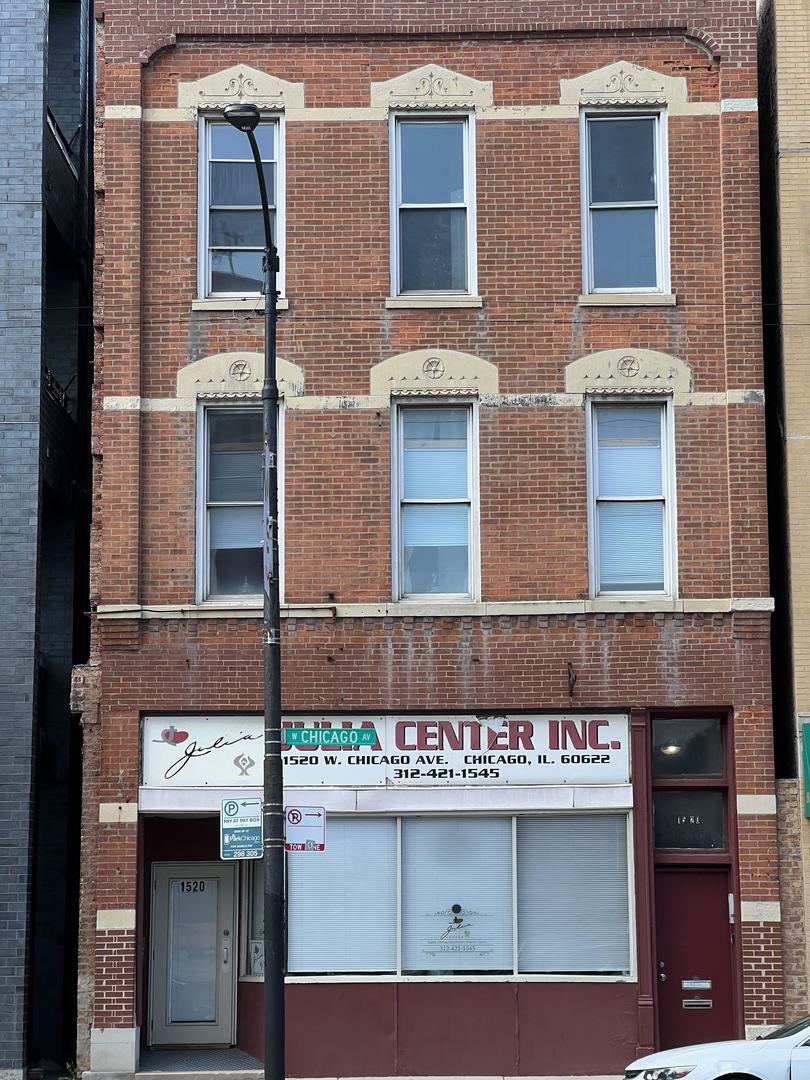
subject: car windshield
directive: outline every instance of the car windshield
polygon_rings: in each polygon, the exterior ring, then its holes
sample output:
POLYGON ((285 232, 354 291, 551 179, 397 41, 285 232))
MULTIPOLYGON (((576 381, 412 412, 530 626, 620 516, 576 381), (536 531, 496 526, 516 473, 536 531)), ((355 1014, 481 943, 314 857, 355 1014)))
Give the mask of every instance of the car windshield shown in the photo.
POLYGON ((806 1029, 810 1028, 810 1016, 807 1016, 802 1019, 783 1026, 768 1034, 761 1037, 764 1039, 776 1039, 786 1037, 800 1032, 806 1029))

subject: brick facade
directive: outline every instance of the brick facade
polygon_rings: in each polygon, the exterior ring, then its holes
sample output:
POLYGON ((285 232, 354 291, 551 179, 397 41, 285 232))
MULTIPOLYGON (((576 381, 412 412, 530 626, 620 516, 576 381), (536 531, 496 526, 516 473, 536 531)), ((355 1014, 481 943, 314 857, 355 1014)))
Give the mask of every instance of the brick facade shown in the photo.
MULTIPOLYGON (((284 399, 284 504, 283 709, 289 714, 637 711, 642 756, 651 713, 729 717, 728 866, 743 925, 733 981, 734 1031, 781 1022, 784 1010, 769 677, 769 604, 759 281, 755 15, 718 1, 707 6, 609 3, 592 18, 561 2, 518 18, 512 5, 402 5, 381 15, 364 4, 281 4, 272 13, 240 7, 237 24, 218 7, 155 4, 136 13, 110 0, 103 7, 98 165, 102 346, 98 349, 95 412, 94 664, 100 673, 98 737, 90 744, 92 784, 86 788, 85 844, 94 879, 83 911, 83 968, 94 980, 81 1019, 96 1037, 94 1071, 126 1071, 148 1041, 148 967, 136 958, 135 943, 149 944, 145 903, 153 846, 131 810, 120 823, 98 823, 105 806, 138 804, 143 715, 258 714, 262 693, 259 603, 196 603, 198 407, 211 391, 180 392, 190 366, 235 353, 260 368, 264 325, 248 304, 207 303, 197 295, 198 116, 182 89, 238 65, 304 89, 304 107, 290 105, 284 116, 286 196, 285 291, 278 329, 278 356, 302 375, 284 399), (387 360, 414 392, 408 358, 419 349, 490 365, 492 387, 463 399, 476 402, 478 424, 480 592, 472 601, 396 601, 392 590, 391 415, 394 399, 374 372, 387 360), (672 299, 618 303, 582 298, 579 109, 561 100, 561 81, 579 78, 618 61, 685 83, 686 100, 671 104, 667 125, 672 299), (572 365, 588 356, 601 372, 615 348, 652 365, 664 355, 663 396, 674 403, 678 597, 595 599, 590 594, 585 400, 572 365), (372 87, 432 64, 492 87, 492 104, 475 105, 475 195, 479 303, 402 306, 389 300, 389 121, 387 109, 372 105, 372 87), (102 929, 104 920, 134 920, 135 939, 102 929), (120 1037, 129 1047, 113 1069, 108 1045, 120 1037)), ((634 1018, 598 1070, 599 1040, 569 1053, 552 1038, 539 1046, 524 1015, 514 1038, 487 1050, 487 1070, 501 1075, 620 1071, 636 1050, 654 1044, 650 885, 642 868, 653 847, 646 815, 634 874, 640 921, 637 978, 620 989, 634 1018)), ((440 1013, 467 992, 437 981, 418 992, 405 984, 388 984, 400 1029, 363 1058, 333 1061, 330 1074, 365 1075, 475 1070, 476 1032, 446 1045, 456 1069, 438 1055, 431 1066, 404 1033, 429 999, 440 1013)), ((471 1009, 496 1009, 507 1027, 550 988, 540 982, 472 994, 471 1009)), ((295 984, 288 989, 289 1029, 298 1033, 306 1001, 327 1002, 328 988, 295 984)), ((316 1050, 290 1039, 290 1075, 326 1075, 316 1050)), ((239 1045, 260 1053, 256 1032, 245 1033, 254 987, 239 984, 239 1045)), ((644 756, 634 758, 636 799, 647 800, 644 756)), ((638 385, 626 380, 621 390, 638 403, 638 385)))

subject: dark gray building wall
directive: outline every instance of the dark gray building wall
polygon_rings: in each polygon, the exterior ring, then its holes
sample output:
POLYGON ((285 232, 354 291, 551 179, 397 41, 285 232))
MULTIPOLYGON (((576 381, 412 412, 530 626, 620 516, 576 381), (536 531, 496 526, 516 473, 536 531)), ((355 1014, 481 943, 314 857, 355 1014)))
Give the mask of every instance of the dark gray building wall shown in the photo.
POLYGON ((0 5, 0 247, 0 1080, 21 1080, 33 1066, 60 1069, 75 1059, 80 735, 69 709, 71 665, 86 658, 83 614, 87 608, 88 460, 87 405, 92 337, 90 313, 91 243, 90 216, 90 21, 88 0, 35 1, 27 6, 0 5))
POLYGON ((25 5, 4 5, 0 15, 0 68, 8 78, 0 104, 0 268, 0 594, 0 737, 4 751, 0 756, 0 1080, 21 1077, 26 1058, 32 859, 32 791, 36 684, 36 616, 39 521, 39 444, 41 321, 43 265, 42 158, 44 107, 44 56, 47 23, 46 8, 40 1, 25 5), (28 114, 22 123, 21 102, 28 114))

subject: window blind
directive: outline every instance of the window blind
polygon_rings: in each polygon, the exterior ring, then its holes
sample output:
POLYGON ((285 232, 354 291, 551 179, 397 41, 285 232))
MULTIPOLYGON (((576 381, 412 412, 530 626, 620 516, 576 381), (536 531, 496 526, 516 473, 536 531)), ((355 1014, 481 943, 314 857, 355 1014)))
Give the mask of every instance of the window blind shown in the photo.
POLYGON ((635 590, 648 591, 662 591, 664 586, 663 504, 658 502, 618 502, 597 504, 600 580, 600 589, 611 591, 635 590))
POLYGON ((256 507, 212 507, 209 512, 210 544, 212 550, 257 548, 263 545, 262 507, 256 507))
POLYGON ((522 973, 628 973, 630 964, 626 821, 625 816, 577 814, 517 818, 517 895, 519 951, 518 970, 522 973))
POLYGON ((225 452, 212 450, 209 469, 209 502, 262 502, 262 483, 261 448, 244 451, 231 451, 225 452))
POLYGON ((510 818, 416 818, 402 821, 402 972, 512 971, 512 854, 510 818))
POLYGON ((288 890, 288 969, 291 973, 392 972, 396 970, 396 846, 396 819, 345 819, 329 817, 326 828, 326 846, 322 853, 289 854, 287 866, 288 890))

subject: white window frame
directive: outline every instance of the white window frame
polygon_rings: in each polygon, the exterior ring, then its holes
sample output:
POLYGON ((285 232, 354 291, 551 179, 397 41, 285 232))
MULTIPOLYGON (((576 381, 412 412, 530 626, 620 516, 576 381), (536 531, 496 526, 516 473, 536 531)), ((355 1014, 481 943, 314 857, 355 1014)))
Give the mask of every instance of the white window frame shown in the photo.
MULTIPOLYGON (((477 294, 475 139, 475 117, 473 112, 461 112, 416 114, 411 111, 398 111, 390 113, 389 130, 390 182, 390 268, 392 296, 472 296, 477 294), (467 287, 463 290, 426 290, 402 291, 400 279, 400 245, 399 210, 408 206, 401 201, 401 158, 399 133, 402 122, 425 123, 440 123, 449 121, 463 122, 464 206, 466 210, 466 255, 467 287)), ((422 208, 431 205, 438 207, 457 207, 463 204, 419 204, 422 208)))
POLYGON ((583 294, 670 294, 670 281, 669 206, 667 113, 665 108, 648 109, 614 108, 607 109, 584 109, 580 111, 580 171, 583 294), (598 289, 594 283, 593 250, 591 222, 591 182, 589 124, 593 122, 632 119, 651 119, 655 120, 654 151, 655 155, 656 203, 644 202, 634 203, 598 204, 600 208, 618 207, 625 208, 655 206, 656 282, 655 286, 640 286, 632 285, 598 289))
MULTIPOLYGON (((210 595, 210 534, 207 496, 209 475, 209 427, 208 420, 212 412, 235 412, 243 409, 261 414, 262 407, 259 401, 236 402, 230 401, 199 401, 197 410, 196 531, 196 591, 195 600, 197 604, 209 603, 217 605, 237 603, 246 603, 253 606, 262 599, 262 591, 253 594, 237 595, 222 594, 210 595)), ((279 548, 279 581, 280 597, 283 603, 284 591, 284 441, 284 411, 282 398, 278 407, 277 448, 278 515, 277 532, 279 548)))
POLYGON ((392 431, 391 440, 392 462, 392 575, 394 599, 423 602, 474 601, 480 597, 479 452, 478 399, 469 397, 447 398, 419 398, 414 396, 392 401, 392 431), (402 513, 404 482, 403 428, 402 414, 410 408, 464 408, 467 412, 467 449, 468 495, 466 499, 436 500, 444 504, 464 502, 469 505, 468 566, 468 593, 404 593, 404 575, 402 513))
POLYGON ((675 598, 677 594, 677 533, 673 403, 671 397, 640 398, 611 395, 594 399, 586 398, 586 444, 587 468, 590 596, 595 597, 623 597, 639 599, 650 596, 675 598), (597 519, 597 487, 598 452, 596 415, 598 410, 633 406, 658 407, 661 411, 661 452, 662 494, 660 498, 636 496, 627 496, 625 500, 618 496, 605 497, 606 502, 626 501, 630 502, 657 501, 663 504, 663 518, 662 522, 664 589, 652 593, 633 590, 621 591, 608 591, 600 589, 599 542, 597 519))
MULTIPOLYGON (((211 115, 200 115, 198 129, 198 219, 197 236, 198 298, 205 299, 260 297, 261 289, 254 292, 213 292, 211 288, 211 269, 209 247, 209 185, 210 133, 212 125, 221 124, 229 126, 221 116, 211 115)), ((285 293, 285 237, 286 227, 285 206, 286 202, 285 153, 285 126, 283 113, 268 113, 261 116, 260 124, 274 124, 276 128, 276 159, 275 224, 272 239, 279 253, 279 270, 277 276, 277 288, 282 297, 285 293)), ((247 135, 243 135, 246 154, 251 154, 247 135)))
MULTIPOLYGON (((581 811, 590 815, 621 817, 625 820, 627 887, 628 972, 624 973, 570 972, 522 972, 518 971, 520 947, 518 939, 518 884, 517 843, 518 821, 520 817, 555 817, 576 815, 578 811, 566 810, 552 811, 463 812, 457 815, 466 819, 475 816, 510 818, 511 822, 512 889, 512 971, 442 974, 437 972, 414 974, 402 973, 403 914, 402 909, 403 882, 402 823, 408 817, 446 818, 456 816, 446 814, 382 814, 377 816, 396 819, 396 970, 378 973, 346 972, 335 974, 308 974, 288 973, 287 981, 291 983, 488 982, 626 983, 637 980, 636 918, 635 905, 633 823, 632 811, 600 810, 581 811)), ((263 977, 246 975, 242 976, 260 982, 263 977)), ((261 866, 257 864, 252 873, 261 873, 261 866)), ((335 816, 352 817, 356 815, 341 814, 335 816)), ((250 895, 247 887, 242 896, 250 895)), ((296 855, 287 857, 307 858, 296 855)))

